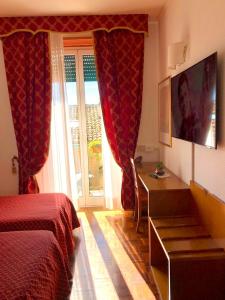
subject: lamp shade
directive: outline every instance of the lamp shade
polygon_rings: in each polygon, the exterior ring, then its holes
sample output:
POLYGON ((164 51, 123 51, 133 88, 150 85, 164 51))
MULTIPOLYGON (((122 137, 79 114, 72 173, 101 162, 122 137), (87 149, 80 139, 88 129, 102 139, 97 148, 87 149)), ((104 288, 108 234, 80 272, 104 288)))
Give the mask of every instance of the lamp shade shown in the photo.
POLYGON ((168 51, 168 68, 173 69, 175 69, 177 65, 181 65, 185 60, 186 48, 187 48, 185 43, 184 42, 180 42, 178 43, 174 43, 170 45, 169 44, 168 51))

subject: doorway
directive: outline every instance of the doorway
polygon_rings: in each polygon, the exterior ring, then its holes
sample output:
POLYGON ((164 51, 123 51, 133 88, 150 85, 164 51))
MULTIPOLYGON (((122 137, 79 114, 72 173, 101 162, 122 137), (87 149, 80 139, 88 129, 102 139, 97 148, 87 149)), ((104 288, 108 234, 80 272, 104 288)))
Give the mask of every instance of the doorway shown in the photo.
POLYGON ((64 61, 65 71, 65 88, 67 96, 67 104, 69 132, 71 136, 72 143, 74 167, 77 187, 79 199, 78 199, 79 207, 104 206, 104 188, 102 140, 102 130, 103 126, 98 87, 94 54, 92 49, 76 48, 65 49, 64 61))

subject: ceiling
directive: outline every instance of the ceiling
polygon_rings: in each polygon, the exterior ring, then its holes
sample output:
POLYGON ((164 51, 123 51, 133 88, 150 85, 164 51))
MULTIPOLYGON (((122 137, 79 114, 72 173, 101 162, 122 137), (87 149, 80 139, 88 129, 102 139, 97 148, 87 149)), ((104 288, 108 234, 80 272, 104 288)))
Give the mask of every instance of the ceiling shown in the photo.
POLYGON ((161 9, 168 0, 38 0, 0 0, 0 17, 7 16, 33 16, 56 15, 76 15, 99 14, 118 14, 141 13, 149 13, 151 17, 156 18, 159 14, 161 9))

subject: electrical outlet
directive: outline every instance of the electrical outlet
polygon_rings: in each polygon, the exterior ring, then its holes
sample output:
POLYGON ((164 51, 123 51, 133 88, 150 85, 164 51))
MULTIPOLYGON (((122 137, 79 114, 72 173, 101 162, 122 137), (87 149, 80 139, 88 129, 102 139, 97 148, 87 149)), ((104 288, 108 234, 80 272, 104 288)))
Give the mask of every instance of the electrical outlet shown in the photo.
POLYGON ((146 146, 145 147, 145 152, 153 152, 155 150, 154 146, 150 145, 146 146))

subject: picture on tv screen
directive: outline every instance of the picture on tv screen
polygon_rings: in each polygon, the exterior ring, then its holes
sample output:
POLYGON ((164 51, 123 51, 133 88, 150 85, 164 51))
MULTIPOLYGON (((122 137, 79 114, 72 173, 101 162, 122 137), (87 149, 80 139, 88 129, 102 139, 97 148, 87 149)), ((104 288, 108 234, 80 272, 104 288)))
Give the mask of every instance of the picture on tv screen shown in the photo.
POLYGON ((217 71, 217 54, 215 53, 186 70, 171 79, 172 114, 172 136, 181 139, 212 148, 216 148, 216 97, 217 93, 216 89, 217 71))

